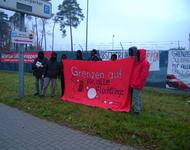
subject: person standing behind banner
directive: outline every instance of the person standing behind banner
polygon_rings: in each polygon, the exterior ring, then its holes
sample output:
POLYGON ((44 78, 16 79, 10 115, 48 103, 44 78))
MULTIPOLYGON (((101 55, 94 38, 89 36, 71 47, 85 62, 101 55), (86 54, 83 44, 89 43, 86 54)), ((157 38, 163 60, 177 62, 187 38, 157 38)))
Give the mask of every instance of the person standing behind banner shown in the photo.
POLYGON ((83 60, 82 50, 81 52, 81 50, 77 50, 76 55, 76 60, 83 60))
POLYGON ((129 57, 136 57, 136 54, 138 50, 136 46, 132 46, 134 47, 130 47, 128 51, 129 57))
POLYGON ((101 57, 100 59, 97 55, 97 50, 95 49, 94 48, 91 52, 91 57, 87 60, 92 61, 101 61, 101 57))
POLYGON ((112 54, 111 57, 112 62, 113 61, 117 60, 117 55, 116 54, 112 54))
POLYGON ((65 95, 64 94, 65 85, 64 76, 64 67, 63 60, 67 59, 67 55, 66 54, 62 54, 61 60, 60 63, 60 73, 61 87, 61 96, 65 95))
POLYGON ((42 92, 42 97, 46 95, 46 91, 48 87, 50 81, 51 83, 51 97, 54 97, 55 95, 56 84, 56 80, 59 74, 59 63, 57 61, 57 54, 56 52, 52 52, 51 57, 48 61, 46 65, 45 66, 45 71, 43 77, 44 75, 44 84, 42 92))
POLYGON ((47 61, 47 58, 44 57, 44 55, 43 51, 39 51, 38 53, 38 57, 36 58, 32 64, 32 70, 33 74, 35 77, 35 91, 34 95, 36 96, 40 94, 40 90, 42 92, 44 81, 42 77, 45 67, 44 66, 47 61))
MULTIPOLYGON (((130 47, 128 51, 128 55, 129 57, 133 57, 135 60, 136 56, 135 58, 137 51, 137 47, 135 46, 131 47, 130 47)), ((130 91, 131 95, 131 106, 132 104, 133 92, 133 88, 131 86, 130 90, 131 88, 131 93, 130 91)))
MULTIPOLYGON (((133 112, 135 116, 138 116, 140 114, 141 108, 141 92, 143 89, 145 85, 147 77, 148 77, 150 65, 148 61, 146 59, 146 50, 144 49, 140 49, 136 51, 135 58, 136 61, 132 76, 131 80, 130 85, 133 89, 133 95, 134 108, 134 112, 133 112)), ((133 53, 134 54, 135 53, 135 49, 134 49, 133 53)))

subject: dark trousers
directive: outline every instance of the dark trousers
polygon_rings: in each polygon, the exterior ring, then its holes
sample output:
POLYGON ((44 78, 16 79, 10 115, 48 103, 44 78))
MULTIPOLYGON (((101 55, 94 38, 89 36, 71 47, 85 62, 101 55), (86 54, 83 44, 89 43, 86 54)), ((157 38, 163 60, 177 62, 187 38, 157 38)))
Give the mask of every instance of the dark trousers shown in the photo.
POLYGON ((43 88, 44 82, 43 78, 41 78, 35 77, 35 92, 36 94, 40 94, 40 91, 41 93, 43 88))
POLYGON ((61 81, 61 91, 62 97, 64 95, 65 85, 64 77, 62 76, 60 77, 61 81))

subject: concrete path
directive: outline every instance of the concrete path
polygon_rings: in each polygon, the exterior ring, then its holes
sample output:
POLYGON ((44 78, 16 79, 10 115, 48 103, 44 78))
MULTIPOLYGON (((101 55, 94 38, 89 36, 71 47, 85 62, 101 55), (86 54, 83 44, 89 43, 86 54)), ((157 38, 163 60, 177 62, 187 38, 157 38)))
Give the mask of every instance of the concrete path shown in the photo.
POLYGON ((97 137, 88 135, 83 133, 79 131, 74 130, 67 127, 58 125, 58 124, 43 120, 26 113, 22 112, 15 108, 12 108, 3 104, 0 104, 0 150, 136 150, 130 147, 117 144, 111 142, 97 137))

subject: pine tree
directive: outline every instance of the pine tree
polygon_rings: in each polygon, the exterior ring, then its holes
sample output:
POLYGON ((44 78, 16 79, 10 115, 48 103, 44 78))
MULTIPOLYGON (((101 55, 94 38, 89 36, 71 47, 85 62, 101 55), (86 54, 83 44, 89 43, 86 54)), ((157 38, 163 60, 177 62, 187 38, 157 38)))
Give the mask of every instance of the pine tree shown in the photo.
POLYGON ((60 24, 60 29, 62 32, 63 36, 66 36, 66 29, 65 29, 68 25, 70 29, 71 46, 71 51, 73 51, 73 40, 72 31, 72 27, 77 28, 77 27, 80 23, 83 20, 84 16, 82 12, 82 9, 80 8, 78 2, 77 4, 77 0, 63 0, 62 4, 58 6, 59 13, 58 11, 57 16, 57 17, 60 24))

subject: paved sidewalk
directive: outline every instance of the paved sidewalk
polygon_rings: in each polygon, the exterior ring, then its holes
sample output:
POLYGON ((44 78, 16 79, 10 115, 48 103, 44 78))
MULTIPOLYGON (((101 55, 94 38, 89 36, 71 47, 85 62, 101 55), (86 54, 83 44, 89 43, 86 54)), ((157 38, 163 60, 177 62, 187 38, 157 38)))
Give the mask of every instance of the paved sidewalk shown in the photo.
POLYGON ((117 144, 111 142, 97 137, 88 135, 83 133, 79 131, 74 130, 64 126, 61 126, 55 123, 49 122, 45 120, 40 119, 31 115, 18 110, 18 109, 7 106, 3 104, 0 104, 0 150, 136 150, 130 147, 117 144))

